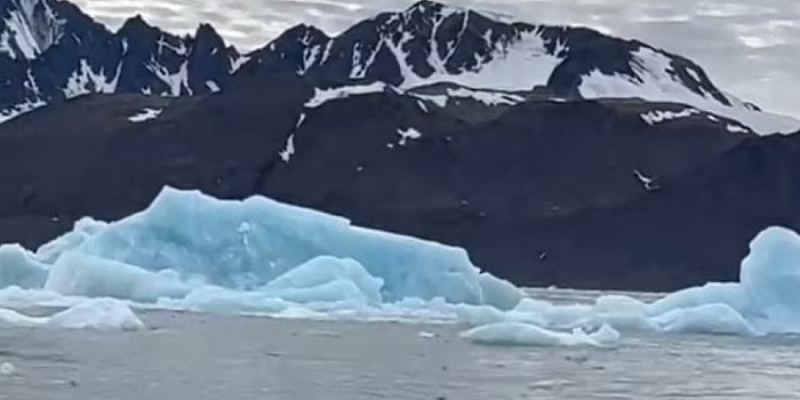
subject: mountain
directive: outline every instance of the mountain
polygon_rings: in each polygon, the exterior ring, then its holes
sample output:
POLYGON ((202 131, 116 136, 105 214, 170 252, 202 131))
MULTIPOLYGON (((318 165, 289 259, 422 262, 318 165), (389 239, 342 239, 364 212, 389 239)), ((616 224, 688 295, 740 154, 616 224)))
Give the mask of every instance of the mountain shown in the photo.
POLYGON ((195 34, 178 38, 134 17, 112 33, 65 0, 0 0, 0 109, 0 202, 0 243, 19 242, 33 248, 66 231, 83 216, 114 220, 143 209, 164 185, 200 190, 221 198, 239 199, 258 194, 348 217, 360 225, 408 234, 466 248, 477 265, 521 285, 641 290, 672 290, 705 282, 735 280, 749 241, 760 230, 775 224, 800 230, 800 186, 800 135, 798 122, 769 114, 722 91, 694 62, 636 41, 617 39, 588 29, 521 24, 424 0, 401 12, 379 14, 334 37, 310 26, 298 25, 260 49, 243 55, 225 43, 210 25, 201 25, 195 34))
POLYGON ((67 2, 50 0, 0 0, 0 82, 0 122, 47 104, 57 103, 91 93, 139 93, 176 96, 208 93, 219 91, 240 63, 241 57, 236 50, 228 46, 210 25, 200 25, 193 36, 181 37, 172 35, 149 25, 140 17, 131 18, 114 34, 67 2))
POLYGON ((800 135, 760 137, 734 121, 676 104, 614 99, 565 101, 443 86, 425 88, 424 93, 399 90, 383 83, 322 89, 292 72, 235 76, 226 91, 213 95, 174 98, 126 94, 86 96, 7 122, 0 138, 0 161, 15 168, 0 168, 0 242, 21 241, 31 248, 65 231, 83 215, 113 220, 145 208, 163 185, 201 190, 219 197, 239 199, 259 194, 349 217, 361 225, 419 236, 467 248, 475 263, 519 284, 665 291, 711 280, 735 280, 740 260, 754 234, 773 223, 800 228, 800 214, 793 205, 800 199, 800 159, 800 135))
POLYGON ((404 89, 446 82, 475 89, 532 92, 562 98, 640 98, 648 101, 681 103, 736 120, 760 134, 787 133, 800 129, 800 122, 765 112, 718 89, 700 66, 687 59, 641 43, 604 35, 591 29, 506 22, 499 18, 424 0, 401 12, 384 13, 360 22, 334 38, 313 27, 297 25, 264 47, 243 56, 229 45, 208 25, 201 25, 193 36, 178 37, 151 26, 139 17, 130 19, 114 34, 91 20, 68 2, 53 0, 0 0, 0 8, 0 78, 0 119, 6 120, 37 107, 91 93, 138 93, 173 96, 204 94, 224 90, 230 77, 241 70, 270 74, 290 72, 323 85, 381 82, 404 89))

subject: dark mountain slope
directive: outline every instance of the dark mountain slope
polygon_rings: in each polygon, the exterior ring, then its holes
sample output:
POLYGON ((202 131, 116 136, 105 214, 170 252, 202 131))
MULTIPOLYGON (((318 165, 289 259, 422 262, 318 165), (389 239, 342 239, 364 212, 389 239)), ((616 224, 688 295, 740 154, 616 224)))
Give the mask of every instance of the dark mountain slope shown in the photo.
POLYGON ((231 82, 237 88, 217 95, 186 98, 157 98, 138 95, 88 96, 11 121, 0 139, 0 159, 12 168, 0 168, 0 240, 37 245, 66 230, 75 219, 87 215, 114 220, 143 208, 164 184, 197 189, 225 198, 243 198, 255 193, 351 217, 356 223, 466 247, 478 265, 521 284, 667 290, 703 281, 734 278, 738 261, 753 233, 774 222, 800 229, 800 213, 791 208, 797 193, 791 183, 800 169, 797 136, 760 138, 750 133, 731 134, 726 120, 702 112, 650 124, 642 117, 658 111, 679 113, 685 106, 620 100, 560 102, 537 100, 496 107, 478 122, 463 118, 459 99, 442 108, 418 95, 376 85, 369 94, 329 96, 292 74, 279 78, 251 76, 231 82), (146 107, 161 113, 148 120, 132 122, 146 107), (92 112, 93 118, 77 120, 73 116, 92 112))

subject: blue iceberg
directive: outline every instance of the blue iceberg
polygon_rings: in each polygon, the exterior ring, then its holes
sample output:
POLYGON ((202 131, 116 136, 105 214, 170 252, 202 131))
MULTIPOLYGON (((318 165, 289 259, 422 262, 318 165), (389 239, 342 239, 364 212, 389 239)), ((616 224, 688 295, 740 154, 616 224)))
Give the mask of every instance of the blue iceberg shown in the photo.
POLYGON ((197 192, 165 188, 147 210, 114 223, 104 223, 85 219, 77 223, 73 231, 43 246, 32 256, 19 247, 0 249, 0 278, 6 286, 13 284, 35 287, 37 278, 39 287, 68 296, 110 297, 148 303, 169 300, 215 297, 232 305, 239 299, 250 311, 263 301, 267 310, 278 300, 293 304, 346 303, 364 305, 377 305, 397 302, 407 298, 430 300, 440 298, 449 303, 487 305, 503 309, 514 307, 524 295, 521 290, 480 270, 472 264, 465 250, 418 239, 353 226, 347 219, 281 203, 262 197, 254 197, 241 201, 218 200, 197 192))
POLYGON ((0 305, 26 298, 50 301, 60 295, 74 305, 81 299, 117 299, 136 306, 230 313, 254 313, 296 318, 350 318, 368 320, 408 320, 434 322, 462 322, 478 328, 463 336, 478 343, 547 344, 579 344, 616 343, 615 329, 660 332, 683 332, 756 336, 768 334, 800 333, 800 298, 795 289, 800 286, 800 235, 777 226, 764 231, 752 241, 750 254, 743 260, 739 283, 713 283, 672 293, 650 304, 625 296, 602 296, 593 304, 557 305, 528 297, 522 289, 482 271, 471 262, 465 250, 423 240, 354 226, 347 219, 258 197, 237 201, 218 200, 196 192, 165 188, 146 210, 111 224, 83 218, 70 232, 32 253, 16 245, 0 246, 0 305), (596 338, 584 332, 600 332, 596 338))

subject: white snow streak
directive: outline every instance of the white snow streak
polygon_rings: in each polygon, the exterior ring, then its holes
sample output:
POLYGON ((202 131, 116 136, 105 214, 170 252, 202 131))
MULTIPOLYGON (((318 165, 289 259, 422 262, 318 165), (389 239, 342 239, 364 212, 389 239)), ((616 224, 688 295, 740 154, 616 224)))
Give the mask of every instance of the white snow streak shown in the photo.
POLYGON ((747 129, 739 125, 731 124, 727 124, 726 128, 729 132, 736 133, 748 133, 751 132, 747 129))
POLYGON ((290 159, 295 153, 294 138, 294 134, 291 134, 287 139, 285 147, 279 154, 281 158, 285 163, 289 163, 290 159))
POLYGON ((687 108, 683 110, 678 112, 670 111, 662 111, 656 110, 641 114, 640 117, 649 125, 655 125, 667 121, 675 119, 683 118, 687 118, 693 115, 700 114, 699 110, 691 108, 687 108))
POLYGON ((136 114, 132 116, 128 117, 128 120, 133 123, 139 123, 150 120, 158 118, 162 113, 163 109, 148 108, 144 108, 143 110, 136 114))
POLYGON ((453 88, 447 90, 447 96, 459 98, 469 98, 483 103, 490 106, 507 105, 515 105, 524 102, 525 98, 521 96, 513 94, 500 92, 484 91, 464 88, 452 89, 453 88))
POLYGON ((250 60, 250 57, 246 56, 237 56, 239 57, 231 58, 230 61, 230 73, 233 74, 237 72, 242 66, 250 60))
POLYGON ((384 92, 387 88, 386 84, 380 82, 376 82, 368 85, 359 85, 338 87, 334 88, 322 89, 316 88, 314 97, 305 104, 305 107, 310 108, 317 108, 330 101, 342 99, 354 96, 384 92))
POLYGON ((6 122, 39 108, 43 107, 47 105, 42 99, 38 99, 34 101, 30 100, 25 103, 19 104, 10 108, 4 110, 0 110, 0 124, 6 122))
POLYGON ((177 72, 170 72, 167 68, 160 64, 153 58, 151 56, 151 60, 146 65, 147 69, 157 77, 169 87, 169 92, 161 94, 164 95, 179 96, 182 94, 186 94, 193 95, 192 91, 188 83, 188 61, 184 61, 177 72))
POLYGON ((85 59, 81 59, 78 69, 69 77, 65 88, 62 89, 66 98, 69 99, 92 93, 114 93, 116 89, 121 72, 121 62, 118 66, 114 76, 109 79, 102 67, 99 72, 95 72, 85 59))
POLYGON ((16 43, 22 53, 21 56, 29 60, 36 58, 42 51, 39 46, 31 29, 28 18, 19 11, 11 11, 8 18, 4 20, 7 28, 10 32, 12 37, 16 39, 16 43))
POLYGON ((413 128, 408 128, 406 129, 398 129, 397 133, 400 137, 398 144, 401 146, 405 146, 409 140, 415 140, 421 138, 422 134, 417 130, 413 128))
POLYGON ((213 93, 217 93, 221 91, 220 87, 218 85, 215 81, 211 80, 207 80, 209 81, 206 81, 206 85, 211 92, 213 93))

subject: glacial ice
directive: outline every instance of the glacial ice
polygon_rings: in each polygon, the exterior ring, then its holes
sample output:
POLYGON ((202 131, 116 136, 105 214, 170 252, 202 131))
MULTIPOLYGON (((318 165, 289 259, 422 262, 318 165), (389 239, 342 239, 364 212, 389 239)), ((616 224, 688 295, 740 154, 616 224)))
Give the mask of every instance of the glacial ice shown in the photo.
POLYGON ((145 325, 135 314, 129 306, 117 300, 109 299, 92 299, 92 300, 80 303, 66 310, 46 318, 44 324, 51 327, 71 329, 116 330, 132 331, 144 329, 145 325))
POLYGON ((181 281, 176 273, 170 270, 162 270, 158 272, 152 272, 124 263, 70 251, 64 253, 53 266, 44 285, 44 289, 70 296, 101 297, 110 297, 121 298, 141 302, 154 302, 163 297, 183 297, 191 291, 188 285, 181 281))
POLYGON ((0 323, 25 327, 39 327, 65 329, 88 329, 106 331, 129 331, 145 329, 144 323, 139 319, 128 305, 118 300, 105 298, 83 300, 74 306, 50 316, 44 317, 31 317, 10 309, 0 308, 0 323))
POLYGON ((750 323, 729 305, 721 303, 713 303, 685 309, 674 309, 653 318, 660 330, 669 332, 720 334, 728 334, 746 336, 755 336, 760 335, 750 323))
POLYGON ((464 250, 409 237, 352 226, 347 219, 258 197, 240 201, 222 201, 194 192, 165 188, 147 210, 110 224, 86 219, 77 222, 73 231, 39 248, 34 254, 17 245, 0 246, 0 306, 51 305, 73 308, 44 322, 0 307, 0 320, 21 325, 130 329, 140 326, 133 312, 122 303, 97 303, 98 299, 117 299, 141 308, 156 308, 297 318, 414 321, 430 323, 462 322, 478 329, 465 333, 465 338, 478 342, 529 344, 583 344, 609 346, 620 340, 616 330, 677 333, 682 332, 755 336, 767 334, 800 333, 800 296, 793 290, 800 285, 800 235, 783 228, 771 227, 752 240, 750 254, 743 260, 739 283, 714 283, 678 291, 649 304, 627 296, 602 296, 592 304, 556 304, 528 297, 520 288, 477 269, 464 250))
POLYGON ((7 287, 13 285, 23 288, 32 288, 41 287, 48 274, 48 268, 42 263, 38 261, 34 255, 18 245, 4 245, 0 247, 0 287, 7 287))
POLYGON ((597 347, 612 347, 617 345, 620 337, 619 333, 608 325, 603 325, 596 333, 588 334, 581 328, 576 328, 570 333, 553 331, 531 324, 510 322, 481 326, 462 333, 462 337, 477 344, 509 346, 574 346, 585 345, 597 347))
POLYGON ((472 264, 464 250, 408 237, 356 227, 346 219, 303 208, 283 204, 261 197, 253 197, 243 201, 220 201, 193 191, 182 191, 166 188, 147 210, 97 230, 94 235, 80 240, 64 241, 55 252, 48 246, 49 254, 70 251, 127 264, 152 272, 170 269, 186 281, 244 291, 271 291, 277 279, 317 257, 348 259, 360 264, 368 274, 383 281, 380 287, 380 301, 393 302, 409 296, 426 300, 441 297, 452 303, 485 304, 487 300, 498 299, 507 303, 509 298, 522 298, 521 291, 510 285, 490 284, 497 279, 483 274, 472 264), (501 294, 487 292, 493 289, 505 291, 501 294))

